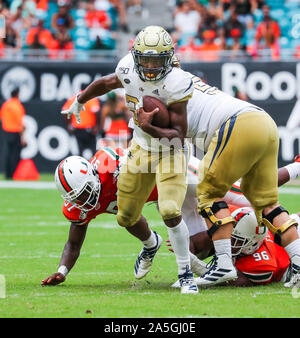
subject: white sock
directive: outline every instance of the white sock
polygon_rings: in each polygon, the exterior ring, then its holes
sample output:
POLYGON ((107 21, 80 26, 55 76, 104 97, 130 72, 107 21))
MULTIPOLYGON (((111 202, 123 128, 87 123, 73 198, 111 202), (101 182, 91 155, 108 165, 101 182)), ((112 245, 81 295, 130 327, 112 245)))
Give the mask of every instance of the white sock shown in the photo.
POLYGON ((290 258, 291 258, 296 255, 300 257, 300 238, 298 238, 286 246, 284 248, 288 254, 290 258))
POLYGON ((190 267, 189 234, 188 228, 183 220, 181 220, 181 221, 177 226, 173 227, 167 227, 169 239, 175 254, 178 267, 178 275, 182 274, 186 272, 186 266, 188 265, 190 269, 190 267))
POLYGON ((290 180, 296 179, 300 174, 300 164, 299 162, 296 162, 292 163, 284 167, 287 169, 287 170, 289 174, 290 178, 290 180))
POLYGON ((223 254, 227 254, 230 258, 232 258, 231 245, 231 239, 223 239, 221 240, 217 240, 213 241, 213 242, 215 249, 215 254, 218 256, 223 254))
POLYGON ((156 237, 153 231, 151 229, 151 234, 149 238, 147 240, 143 241, 144 246, 147 248, 151 248, 155 246, 156 246, 157 242, 156 237))

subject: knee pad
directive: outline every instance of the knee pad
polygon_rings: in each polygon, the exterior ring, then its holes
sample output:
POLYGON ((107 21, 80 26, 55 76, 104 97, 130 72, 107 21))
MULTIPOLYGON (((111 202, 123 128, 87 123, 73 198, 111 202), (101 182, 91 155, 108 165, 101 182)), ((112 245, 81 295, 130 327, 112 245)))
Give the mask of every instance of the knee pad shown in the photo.
POLYGON ((267 215, 263 214, 263 218, 262 220, 264 225, 266 225, 271 232, 276 236, 275 238, 277 243, 280 244, 280 235, 286 231, 291 227, 294 226, 298 226, 298 222, 295 220, 291 218, 279 227, 278 228, 273 226, 273 219, 280 214, 284 212, 289 213, 286 209, 281 206, 280 206, 278 207, 277 207, 273 210, 267 215))
POLYGON ((201 212, 202 217, 206 218, 207 219, 213 224, 211 228, 206 231, 211 239, 212 236, 221 226, 232 222, 235 223, 235 221, 234 217, 230 216, 226 217, 222 219, 218 219, 214 214, 218 212, 219 210, 224 209, 228 209, 228 207, 227 203, 223 201, 218 201, 220 202, 214 202, 212 206, 204 209, 201 212))
POLYGON ((159 210, 160 213, 163 219, 166 220, 171 219, 177 217, 181 215, 181 213, 180 209, 177 204, 174 200, 163 200, 165 201, 161 201, 158 206, 159 210))

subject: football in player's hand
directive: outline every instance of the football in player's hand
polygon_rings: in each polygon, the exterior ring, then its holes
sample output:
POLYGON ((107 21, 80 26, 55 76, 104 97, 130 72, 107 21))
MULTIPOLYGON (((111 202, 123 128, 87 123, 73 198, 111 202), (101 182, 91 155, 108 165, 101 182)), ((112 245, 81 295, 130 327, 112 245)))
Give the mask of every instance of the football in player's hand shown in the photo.
POLYGON ((152 125, 162 128, 166 128, 169 127, 170 120, 169 116, 169 112, 165 104, 161 101, 155 97, 149 96, 144 96, 143 99, 143 108, 145 112, 150 112, 154 110, 155 108, 159 108, 159 111, 155 113, 152 121, 152 125))

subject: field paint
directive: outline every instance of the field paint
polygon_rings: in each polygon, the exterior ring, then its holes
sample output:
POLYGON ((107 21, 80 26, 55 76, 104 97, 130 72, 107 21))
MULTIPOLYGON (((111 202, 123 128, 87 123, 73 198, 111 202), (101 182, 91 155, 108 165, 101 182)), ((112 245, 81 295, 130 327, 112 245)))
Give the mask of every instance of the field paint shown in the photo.
POLYGON ((0 275, 0 298, 6 298, 6 282, 5 277, 4 275, 0 275))
POLYGON ((296 194, 296 195, 300 194, 300 188, 296 187, 280 187, 279 189, 279 193, 284 194, 296 194))
POLYGON ((46 254, 44 255, 27 256, 23 255, 6 255, 0 256, 0 259, 43 259, 47 258, 47 259, 51 258, 55 258, 56 259, 61 257, 61 255, 52 255, 50 254, 46 255, 46 254))
MULTIPOLYGON (((115 275, 116 273, 102 271, 100 272, 84 272, 72 271, 72 275, 105 275, 110 275, 114 274, 115 275)), ((27 277, 31 274, 29 273, 7 273, 4 275, 8 276, 19 277, 21 278, 24 277, 27 277)), ((121 271, 120 273, 119 271, 118 274, 122 275, 121 271)), ((47 272, 46 273, 47 275, 47 272)))
POLYGON ((1 236, 12 236, 16 235, 21 236, 48 236, 49 234, 54 235, 61 235, 61 232, 35 232, 37 231, 31 232, 9 232, 3 231, 2 233, 1 231, 1 236))
MULTIPOLYGON (((55 258, 60 258, 61 256, 60 254, 52 253, 46 253, 46 252, 42 255, 34 255, 30 256, 22 255, 4 255, 0 256, 0 259, 34 259, 55 258)), ((137 256, 137 253, 127 254, 115 254, 111 255, 107 254, 87 254, 86 252, 82 252, 80 257, 91 258, 116 258, 121 257, 125 259, 131 258, 137 256)), ((160 256, 169 256, 173 254, 169 253, 159 253, 158 251, 157 255, 160 256)))
MULTIPOLYGON (((77 290, 76 292, 71 291, 69 292, 65 292, 67 291, 61 292, 59 289, 59 292, 44 292, 46 293, 41 292, 31 293, 30 296, 37 297, 50 297, 59 295, 60 296, 72 296, 96 294, 94 290, 90 291, 81 291, 77 290)), ((157 295, 157 293, 156 292, 148 291, 139 291, 136 289, 130 289, 133 291, 110 290, 106 291, 102 291, 102 294, 107 294, 105 295, 113 294, 121 296, 132 295, 134 292, 134 295, 141 295, 148 296, 157 295)), ((283 294, 287 294, 290 292, 284 291, 269 291, 265 292, 258 292, 257 295, 264 295, 262 296, 268 295, 283 294)), ((217 292, 218 293, 211 293, 210 291, 209 295, 210 297, 214 296, 218 297, 219 296, 223 297, 223 295, 217 292)), ((23 297, 22 295, 17 294, 13 294, 8 297, 12 298, 23 297)), ((186 313, 185 318, 189 317, 193 317, 193 315, 187 315, 186 313)), ((94 284, 89 287, 93 288, 94 284)), ((253 293, 252 295, 248 295, 253 297, 253 293)))
POLYGON ((33 189, 44 190, 51 189, 56 189, 56 186, 54 182, 45 182, 27 181, 0 181, 0 188, 20 188, 33 189))
MULTIPOLYGON (((51 190, 56 189, 56 186, 54 182, 46 182, 26 181, 7 181, 1 180, 0 183, 0 189, 3 188, 19 188, 30 189, 47 190, 51 190)), ((289 187, 285 186, 287 187, 281 187, 279 188, 279 192, 283 194, 300 194, 300 187, 289 187)))

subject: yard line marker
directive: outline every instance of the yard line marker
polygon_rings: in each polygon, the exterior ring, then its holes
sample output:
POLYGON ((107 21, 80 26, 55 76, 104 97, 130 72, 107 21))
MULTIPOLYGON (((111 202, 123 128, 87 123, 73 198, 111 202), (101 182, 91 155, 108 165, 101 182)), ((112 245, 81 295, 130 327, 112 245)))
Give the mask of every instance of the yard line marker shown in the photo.
POLYGON ((37 190, 46 189, 56 189, 55 183, 53 182, 45 182, 25 181, 0 181, 0 188, 16 188, 35 189, 39 189, 37 190))
POLYGON ((300 188, 296 187, 280 187, 279 189, 279 193, 284 194, 300 194, 300 188))
POLYGON ((5 277, 4 275, 0 275, 0 298, 6 298, 6 282, 5 277))
MULTIPOLYGON (((0 188, 15 188, 36 189, 45 189, 45 190, 49 189, 51 190, 56 189, 56 187, 54 182, 46 182, 26 181, 8 181, 0 180, 0 188)), ((285 194, 300 194, 300 187, 292 187, 284 186, 286 187, 281 187, 279 188, 279 192, 285 194)))

